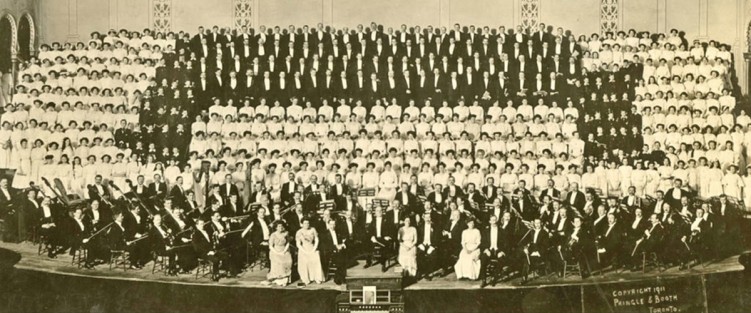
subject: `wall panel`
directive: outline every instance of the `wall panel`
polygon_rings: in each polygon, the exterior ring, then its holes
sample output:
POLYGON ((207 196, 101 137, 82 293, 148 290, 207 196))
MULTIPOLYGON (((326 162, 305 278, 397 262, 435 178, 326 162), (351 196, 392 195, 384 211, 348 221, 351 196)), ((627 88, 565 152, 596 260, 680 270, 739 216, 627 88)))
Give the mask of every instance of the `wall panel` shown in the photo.
MULTIPOLYGON (((151 0, 116 0, 117 10, 117 18, 118 28, 121 28, 137 30, 141 30, 150 26, 150 19, 151 9, 150 11, 151 0)), ((84 23, 86 19, 82 17, 79 23, 84 23)), ((180 0, 173 0, 174 3, 180 0)))
MULTIPOLYGON (((656 31, 658 23, 657 2, 662 0, 620 0, 623 1, 622 6, 623 10, 622 14, 623 28, 627 30, 632 28, 638 30, 645 30, 656 31)), ((596 17, 599 18, 599 13, 596 17)))
POLYGON ((540 8, 540 20, 546 24, 564 28, 564 30, 570 30, 575 34, 590 34, 594 32, 599 32, 599 16, 600 0, 580 0, 574 5, 568 1, 542 0, 540 8))
POLYGON ((674 28, 680 30, 685 31, 687 38, 696 38, 699 34, 699 14, 700 0, 667 0, 666 9, 667 7, 666 16, 668 30, 674 28))
POLYGON ((477 0, 475 1, 451 1, 449 15, 450 23, 459 23, 463 25, 474 25, 479 27, 488 26, 492 28, 496 28, 501 25, 507 26, 507 28, 513 24, 513 5, 514 0, 477 0))
POLYGON ((355 0, 328 0, 333 2, 333 17, 334 25, 338 27, 347 26, 351 28, 359 24, 368 25, 374 21, 387 27, 392 27, 397 30, 401 24, 406 24, 410 26, 419 25, 432 25, 437 26, 439 23, 439 9, 448 10, 448 8, 441 8, 439 4, 439 0, 413 0, 409 1, 397 0, 383 0, 377 1, 355 0))
POLYGON ((183 30, 195 33, 199 26, 212 27, 215 25, 221 28, 234 26, 232 0, 193 1, 173 0, 173 9, 172 16, 173 30, 183 30))
POLYGON ((259 1, 257 13, 259 17, 258 21, 260 25, 273 26, 277 25, 284 26, 292 24, 301 26, 305 24, 314 26, 318 23, 323 22, 324 15, 323 12, 323 1, 329 0, 252 0, 259 1))

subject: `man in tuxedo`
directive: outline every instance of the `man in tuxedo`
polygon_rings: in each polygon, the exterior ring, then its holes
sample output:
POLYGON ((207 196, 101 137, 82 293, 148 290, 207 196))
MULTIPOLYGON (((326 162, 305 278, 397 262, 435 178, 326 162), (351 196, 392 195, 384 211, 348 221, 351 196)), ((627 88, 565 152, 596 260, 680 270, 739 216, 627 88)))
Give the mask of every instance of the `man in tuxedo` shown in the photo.
POLYGON ((196 224, 196 231, 193 233, 191 242, 195 252, 200 259, 208 260, 212 265, 212 280, 218 281, 219 277, 219 273, 220 263, 228 258, 228 256, 225 252, 216 250, 213 248, 217 245, 216 239, 207 231, 206 222, 202 219, 197 219, 196 224))
POLYGON ((288 182, 283 183, 280 191, 281 195, 280 198, 282 202, 288 205, 292 199, 294 194, 297 190, 297 183, 294 172, 288 172, 288 182))
POLYGON ((408 182, 402 182, 401 187, 395 196, 395 200, 399 202, 402 206, 408 215, 414 215, 417 211, 419 207, 420 207, 416 196, 409 191, 410 187, 408 182))
POLYGON ((681 197, 688 196, 688 192, 682 189, 682 179, 675 179, 674 182, 673 187, 669 188, 665 194, 664 198, 666 203, 670 203, 671 207, 676 208, 680 207, 681 197))
POLYGON ((322 233, 320 237, 321 243, 322 258, 323 268, 328 270, 330 262, 336 263, 336 271, 334 281, 337 285, 343 284, 345 278, 348 264, 348 259, 347 255, 348 251, 345 242, 346 236, 337 231, 337 224, 335 219, 329 219, 326 223, 326 229, 322 233))
POLYGON ((462 233, 465 228, 464 222, 461 219, 461 213, 457 210, 452 210, 449 215, 449 219, 442 226, 442 245, 439 250, 441 253, 441 267, 442 271, 441 275, 444 276, 448 274, 458 258, 458 255, 461 249, 461 239, 462 233))
POLYGON ((178 176, 175 180, 175 182, 170 192, 170 197, 176 206, 183 206, 187 205, 187 199, 183 185, 183 176, 178 176))
POLYGON ((620 223, 618 223, 616 215, 613 211, 612 212, 607 213, 607 226, 603 227, 604 231, 603 233, 597 235, 596 245, 598 258, 601 268, 603 268, 611 264, 613 265, 613 269, 616 269, 621 266, 623 261, 620 258, 622 251, 624 235, 624 230, 620 223))
POLYGON ((726 195, 722 194, 719 199, 719 203, 711 209, 711 214, 712 234, 704 237, 709 237, 705 242, 709 243, 710 240, 715 240, 712 244, 715 255, 713 256, 718 259, 722 259, 737 252, 740 241, 740 226, 738 222, 742 220, 740 211, 732 204, 728 200, 726 195))
POLYGON ((219 186, 219 193, 223 199, 223 203, 227 203, 231 195, 239 196, 239 192, 237 186, 233 183, 232 174, 226 174, 224 179, 224 183, 219 186))
POLYGON ((369 225, 368 230, 369 241, 371 244, 371 250, 365 265, 366 268, 373 265, 373 249, 380 249, 381 258, 376 261, 382 263, 382 271, 385 272, 386 268, 386 260, 393 255, 394 242, 396 231, 394 224, 384 217, 384 213, 382 208, 376 208, 372 223, 369 225))
POLYGON ((547 197, 551 197, 551 200, 555 200, 560 199, 561 195, 561 192, 557 189, 555 187, 555 182, 551 179, 550 178, 547 182, 547 187, 541 191, 539 199, 542 204, 543 200, 547 197))
POLYGON ((162 176, 159 174, 154 174, 154 181, 149 184, 148 193, 149 191, 149 197, 159 201, 163 200, 167 194, 167 186, 164 182, 162 176))
MULTIPOLYGON (((498 260, 498 269, 499 273, 503 267, 508 264, 511 254, 512 240, 511 235, 514 233, 510 224, 510 212, 505 212, 503 216, 504 221, 503 228, 498 224, 498 218, 494 215, 489 216, 489 223, 486 229, 482 230, 481 235, 480 255, 481 263, 481 268, 480 277, 483 287, 486 281, 484 278, 488 275, 487 270, 488 264, 493 260, 498 260)), ((492 275, 496 273, 489 273, 492 275)))
POLYGON ((417 257, 418 267, 420 271, 419 275, 431 281, 438 264, 438 249, 441 245, 441 226, 433 221, 432 214, 431 212, 425 212, 421 221, 417 226, 417 257))
MULTIPOLYGON (((560 257, 564 259, 560 261, 573 262, 578 263, 582 271, 583 278, 588 274, 583 271, 588 267, 585 265, 588 261, 586 258, 585 254, 591 246, 593 239, 590 232, 585 228, 583 226, 583 219, 577 215, 573 220, 572 228, 563 240, 558 243, 557 248, 560 257)), ((561 264, 561 273, 563 270, 563 264, 561 264)))
POLYGON ((542 227, 542 222, 540 218, 536 218, 533 222, 533 227, 530 233, 526 236, 522 242, 522 257, 525 258, 522 262, 526 262, 528 266, 528 270, 523 271, 524 280, 526 281, 529 270, 534 270, 541 262, 549 259, 548 251, 549 243, 549 235, 542 227))
POLYGON ((578 183, 571 183, 570 186, 571 191, 567 194, 564 203, 566 205, 568 205, 574 208, 581 213, 583 209, 585 202, 586 202, 584 194, 578 190, 578 183))
POLYGON ((642 259, 642 253, 649 254, 653 252, 659 252, 663 247, 662 243, 665 234, 664 229, 657 215, 658 214, 651 214, 649 220, 649 226, 644 229, 641 237, 637 240, 631 256, 632 271, 637 271, 642 259))
POLYGON ((95 175, 95 182, 93 185, 89 185, 88 194, 90 200, 97 200, 103 203, 102 199, 109 201, 111 198, 108 188, 103 184, 103 177, 100 175, 95 175))

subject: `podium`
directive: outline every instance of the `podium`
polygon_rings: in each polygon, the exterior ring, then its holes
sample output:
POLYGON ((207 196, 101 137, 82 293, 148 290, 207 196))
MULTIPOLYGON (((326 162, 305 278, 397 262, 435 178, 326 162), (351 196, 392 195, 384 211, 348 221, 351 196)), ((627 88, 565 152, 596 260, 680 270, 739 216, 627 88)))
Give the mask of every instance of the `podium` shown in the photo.
POLYGON ((366 269, 361 266, 357 266, 348 270, 346 280, 346 291, 342 292, 337 298, 337 307, 336 312, 346 313, 349 312, 370 312, 399 313, 404 312, 404 304, 402 296, 402 271, 401 267, 393 267, 384 273, 377 267, 373 267, 366 269))

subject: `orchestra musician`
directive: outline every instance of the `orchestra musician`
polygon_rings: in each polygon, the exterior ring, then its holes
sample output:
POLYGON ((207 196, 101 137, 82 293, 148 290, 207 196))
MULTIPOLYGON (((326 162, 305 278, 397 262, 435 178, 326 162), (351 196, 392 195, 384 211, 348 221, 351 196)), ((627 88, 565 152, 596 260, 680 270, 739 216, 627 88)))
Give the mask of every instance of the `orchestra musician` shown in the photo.
POLYGON ((62 239, 60 223, 64 216, 60 207, 52 205, 50 197, 44 196, 39 204, 34 200, 28 202, 37 207, 35 208, 29 205, 29 215, 35 224, 35 228, 46 242, 48 246, 48 257, 55 258, 58 253, 65 250, 66 243, 62 239))
POLYGON ((386 260, 393 255, 394 241, 396 230, 395 224, 399 222, 394 223, 384 216, 384 212, 383 208, 376 208, 372 223, 368 227, 368 233, 370 244, 370 252, 367 258, 365 269, 373 265, 373 249, 380 249, 381 255, 380 259, 375 261, 382 264, 382 271, 386 272, 386 260))
POLYGON ((343 283, 346 276, 348 261, 348 248, 346 242, 347 236, 338 231, 336 220, 332 219, 328 219, 326 222, 326 229, 320 235, 323 266, 324 269, 329 268, 329 262, 336 264, 336 270, 334 278, 334 282, 338 285, 343 283))
MULTIPOLYGON (((564 266, 564 261, 568 263, 575 263, 579 265, 582 273, 582 278, 585 278, 589 274, 585 272, 588 266, 584 266, 589 262, 586 255, 593 243, 593 237, 589 230, 583 227, 583 219, 577 216, 573 217, 572 230, 558 243, 557 248, 561 262, 561 266, 564 266)), ((561 267, 561 272, 565 270, 561 267)))
MULTIPOLYGON (((87 237, 92 233, 93 229, 91 224, 87 222, 83 213, 83 209, 79 207, 72 210, 72 215, 68 217, 69 221, 66 223, 67 227, 66 232, 68 244, 70 247, 70 255, 73 256, 79 250, 85 246, 90 247, 90 239, 87 237)), ((88 247, 89 252, 87 253, 87 257, 83 266, 86 268, 91 268, 94 264, 94 257, 91 253, 91 248, 88 247)))
POLYGON ((457 210, 450 210, 448 221, 442 223, 442 237, 441 242, 442 244, 439 248, 441 262, 440 266, 442 271, 441 276, 444 276, 448 274, 448 268, 452 267, 456 262, 461 246, 461 237, 465 227, 463 219, 462 221, 461 213, 457 210))
POLYGON ((134 243, 129 235, 130 232, 126 229, 124 221, 125 215, 129 213, 120 212, 116 212, 113 217, 114 219, 114 224, 107 230, 106 235, 107 246, 110 251, 124 251, 129 253, 130 268, 134 269, 138 268, 140 260, 139 256, 133 251, 136 251, 134 243))
POLYGON ((251 244, 251 248, 263 253, 267 256, 268 255, 269 237, 272 231, 271 226, 267 221, 265 217, 265 209, 259 208, 255 213, 256 215, 254 219, 250 221, 249 225, 245 228, 241 234, 241 237, 251 244))
POLYGON ((623 245, 624 233, 621 224, 617 223, 617 218, 615 212, 609 212, 607 215, 607 226, 603 228, 603 232, 597 234, 596 246, 600 268, 604 268, 612 264, 613 269, 617 269, 624 264, 621 260, 621 254, 623 245))
POLYGON ((132 241, 130 253, 131 266, 138 268, 142 268, 150 259, 149 248, 147 242, 142 240, 137 241, 134 239, 140 239, 146 235, 150 226, 150 222, 146 216, 141 210, 139 206, 131 206, 129 210, 123 212, 123 225, 125 232, 125 237, 127 241, 132 241))
POLYGON ((522 251, 521 257, 524 258, 521 262, 527 265, 522 274, 525 281, 530 270, 538 269, 540 262, 549 259, 548 253, 549 243, 549 235, 543 228, 542 222, 540 218, 535 218, 532 225, 533 226, 521 241, 522 251))
POLYGON ((199 258, 212 262, 212 280, 217 281, 219 280, 219 275, 220 263, 227 258, 227 253, 217 249, 217 244, 216 240, 206 229, 207 227, 204 220, 199 218, 196 221, 195 231, 193 233, 191 242, 195 252, 199 258))
POLYGON ((663 226, 655 213, 650 215, 649 221, 650 225, 645 229, 643 231, 643 236, 637 239, 631 256, 632 258, 632 271, 638 270, 638 260, 642 260, 642 253, 660 252, 662 248, 663 239, 665 235, 663 226))
POLYGON ((514 231, 511 225, 511 216, 510 212, 504 212, 499 226, 497 215, 490 215, 488 227, 481 232, 482 237, 480 249, 482 253, 480 254, 481 266, 480 279, 485 282, 484 277, 493 273, 487 273, 488 265, 491 260, 495 260, 499 263, 497 268, 499 272, 507 265, 511 265, 510 261, 513 242, 514 231))
POLYGON ((222 263, 223 268, 227 269, 229 277, 233 277, 239 274, 240 269, 240 265, 244 256, 245 249, 245 245, 238 245, 238 236, 234 236, 235 232, 231 231, 229 221, 226 216, 222 216, 220 212, 213 212, 209 222, 205 227, 209 234, 215 238, 214 241, 218 250, 223 252, 226 257, 222 263))
POLYGON ((428 280, 432 280, 434 272, 437 268, 439 254, 437 250, 441 245, 441 227, 438 223, 433 221, 432 215, 430 211, 423 213, 423 217, 417 227, 417 266, 419 270, 418 274, 428 280))
POLYGON ((520 214, 522 219, 526 221, 531 221, 538 217, 539 217, 538 210, 534 207, 533 202, 531 198, 531 193, 526 187, 526 182, 523 180, 518 180, 518 187, 514 191, 512 195, 512 207, 520 214))

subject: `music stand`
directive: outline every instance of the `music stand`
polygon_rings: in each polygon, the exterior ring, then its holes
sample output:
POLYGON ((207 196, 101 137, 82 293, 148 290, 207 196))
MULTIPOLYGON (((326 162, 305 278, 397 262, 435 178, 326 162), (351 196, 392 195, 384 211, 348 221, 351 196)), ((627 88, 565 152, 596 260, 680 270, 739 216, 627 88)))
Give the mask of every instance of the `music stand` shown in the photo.
POLYGON ((333 210, 335 206, 335 202, 332 200, 327 200, 325 201, 321 201, 318 205, 317 211, 319 215, 322 215, 325 210, 327 209, 331 209, 333 210))
POLYGON ((482 212, 489 212, 493 211, 494 208, 494 204, 492 203, 485 203, 480 207, 482 212))
POLYGON ((370 199, 374 198, 376 193, 376 189, 374 188, 365 188, 357 191, 357 195, 358 201, 361 207, 363 208, 367 208, 367 205, 370 201, 370 199))

